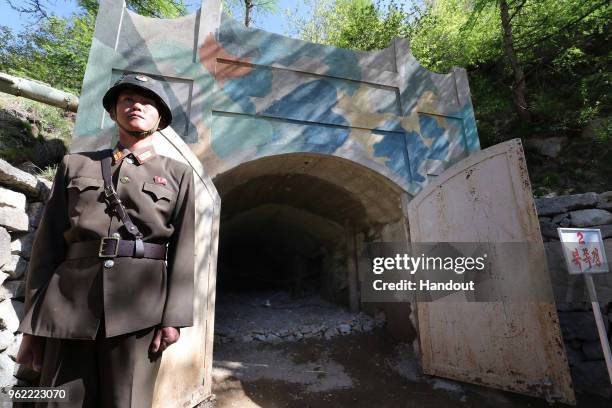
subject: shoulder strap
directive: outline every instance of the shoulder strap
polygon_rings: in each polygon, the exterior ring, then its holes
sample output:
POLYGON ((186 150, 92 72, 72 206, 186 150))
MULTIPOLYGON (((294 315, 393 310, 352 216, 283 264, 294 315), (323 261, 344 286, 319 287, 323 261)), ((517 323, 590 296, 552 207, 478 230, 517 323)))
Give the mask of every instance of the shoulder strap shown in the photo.
POLYGON ((111 166, 112 156, 112 150, 109 150, 108 152, 101 161, 102 173, 104 184, 104 192, 107 204, 111 212, 112 213, 116 213, 127 230, 135 239, 135 250, 134 257, 141 258, 144 256, 144 245, 142 240, 143 235, 132 221, 129 216, 118 195, 112 183, 112 170, 111 166))

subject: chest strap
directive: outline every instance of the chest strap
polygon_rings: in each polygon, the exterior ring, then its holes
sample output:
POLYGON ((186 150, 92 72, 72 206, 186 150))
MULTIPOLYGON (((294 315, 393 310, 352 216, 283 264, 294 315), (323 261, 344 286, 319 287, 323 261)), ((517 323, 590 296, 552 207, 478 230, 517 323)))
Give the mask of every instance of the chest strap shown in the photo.
POLYGON ((134 248, 133 257, 139 258, 143 258, 145 254, 143 239, 143 235, 132 221, 129 216, 118 195, 113 185, 112 178, 112 170, 111 166, 112 156, 112 150, 109 150, 105 156, 101 161, 102 174, 104 182, 104 191, 106 202, 111 214, 116 214, 127 230, 128 233, 134 237, 134 248))

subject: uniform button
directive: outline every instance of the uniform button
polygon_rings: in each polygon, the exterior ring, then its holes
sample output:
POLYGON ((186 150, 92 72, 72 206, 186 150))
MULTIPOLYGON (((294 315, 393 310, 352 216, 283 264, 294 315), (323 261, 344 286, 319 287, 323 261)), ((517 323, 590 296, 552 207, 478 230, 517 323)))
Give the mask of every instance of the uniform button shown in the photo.
POLYGON ((109 259, 110 260, 105 260, 104 263, 104 267, 107 268, 112 268, 114 265, 114 261, 109 259))
POLYGON ((124 183, 125 184, 130 182, 130 178, 127 176, 122 176, 120 179, 121 183, 124 183))
POLYGON ((121 238, 121 236, 118 232, 116 232, 112 234, 113 239, 114 238, 119 238, 117 239, 121 238))

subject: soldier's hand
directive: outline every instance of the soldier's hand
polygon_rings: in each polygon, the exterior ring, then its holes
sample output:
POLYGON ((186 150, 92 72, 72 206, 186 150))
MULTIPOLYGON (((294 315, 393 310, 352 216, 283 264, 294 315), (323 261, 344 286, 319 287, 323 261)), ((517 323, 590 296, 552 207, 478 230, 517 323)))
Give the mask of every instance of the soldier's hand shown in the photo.
POLYGON ((170 327, 163 327, 161 328, 157 328, 155 331, 154 337, 150 347, 150 352, 153 353, 163 352, 166 348, 175 343, 179 339, 180 335, 180 331, 178 328, 170 327))
POLYGON ((41 371, 45 339, 43 337, 35 336, 28 334, 24 334, 22 340, 16 359, 16 362, 23 365, 28 366, 37 372, 41 371))

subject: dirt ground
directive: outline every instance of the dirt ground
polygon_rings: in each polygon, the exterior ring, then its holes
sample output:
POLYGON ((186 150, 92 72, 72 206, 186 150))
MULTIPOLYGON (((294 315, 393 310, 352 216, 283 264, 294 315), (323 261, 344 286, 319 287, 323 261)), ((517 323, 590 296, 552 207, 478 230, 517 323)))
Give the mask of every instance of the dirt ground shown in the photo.
MULTIPOLYGON (((483 387, 425 376, 420 376, 411 351, 407 345, 394 342, 381 328, 372 332, 336 337, 329 340, 312 339, 274 344, 233 342, 215 346, 213 376, 213 390, 216 400, 214 404, 217 408, 343 407, 357 408, 386 407, 490 407, 500 408, 531 407, 550 407, 544 400, 493 390, 483 387)), ((595 397, 578 395, 578 407, 610 407, 610 401, 595 397)))

